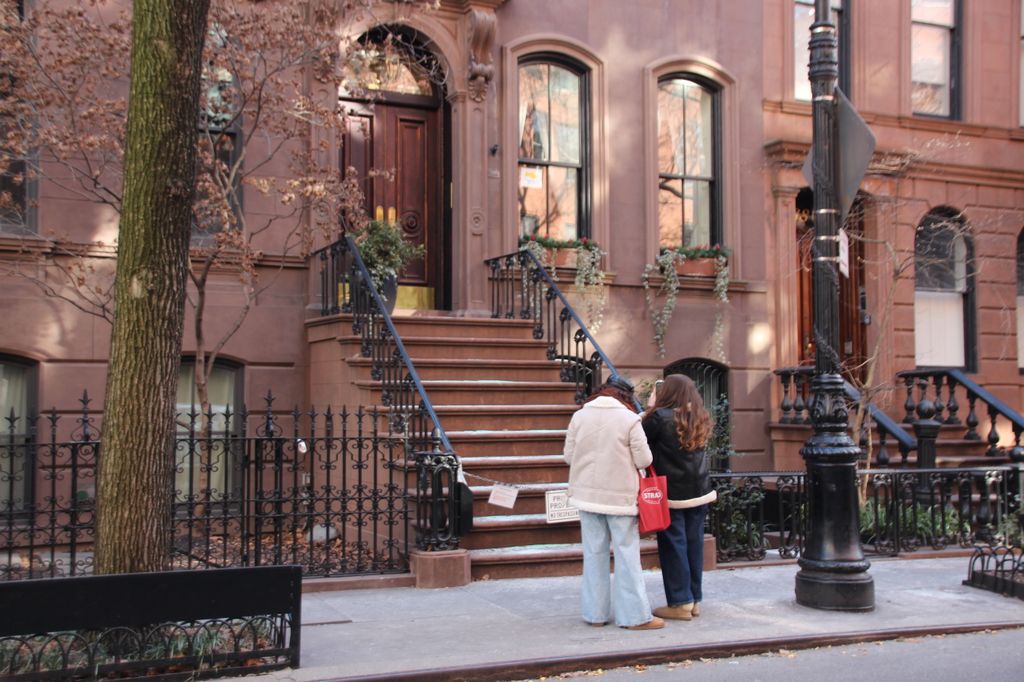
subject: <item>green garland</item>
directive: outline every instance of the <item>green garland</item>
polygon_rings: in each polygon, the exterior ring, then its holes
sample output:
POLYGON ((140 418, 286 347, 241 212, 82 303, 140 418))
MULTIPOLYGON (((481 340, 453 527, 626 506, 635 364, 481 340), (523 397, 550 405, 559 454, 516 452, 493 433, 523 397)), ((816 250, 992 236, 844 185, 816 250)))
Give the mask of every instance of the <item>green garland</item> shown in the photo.
POLYGON ((716 313, 715 326, 711 342, 711 353, 722 362, 727 362, 724 346, 724 317, 722 306, 728 302, 728 290, 729 282, 727 250, 717 245, 712 247, 699 247, 672 249, 662 248, 654 263, 645 265, 641 280, 644 291, 645 299, 652 325, 653 340, 657 348, 658 358, 664 358, 666 353, 665 339, 670 321, 676 305, 676 299, 680 284, 680 277, 676 269, 676 264, 682 265, 687 259, 715 258, 715 281, 713 292, 720 305, 716 313), (650 276, 658 272, 662 277, 662 283, 656 294, 651 292, 650 276), (664 301, 660 309, 656 309, 654 300, 655 296, 664 296, 664 301))
POLYGON ((579 239, 567 240, 562 240, 536 235, 532 235, 528 237, 524 235, 519 237, 519 243, 520 247, 533 243, 547 249, 577 249, 600 250, 597 243, 585 237, 579 239))
POLYGON ((576 253, 576 265, 574 281, 575 288, 583 303, 585 323, 591 332, 596 332, 602 324, 608 295, 605 285, 607 276, 600 266, 602 260, 607 254, 593 241, 585 237, 577 240, 558 240, 534 235, 530 237, 521 236, 519 241, 521 249, 529 251, 546 268, 554 268, 553 252, 558 249, 573 249, 576 253))

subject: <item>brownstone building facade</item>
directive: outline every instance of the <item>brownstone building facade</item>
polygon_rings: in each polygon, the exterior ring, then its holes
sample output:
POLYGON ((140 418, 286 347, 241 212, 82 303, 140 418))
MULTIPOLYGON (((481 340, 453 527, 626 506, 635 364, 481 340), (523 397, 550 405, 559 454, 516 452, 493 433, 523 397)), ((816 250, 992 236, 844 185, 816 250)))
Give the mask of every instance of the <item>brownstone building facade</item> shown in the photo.
MULTIPOLYGON (((435 11, 413 12, 390 2, 354 30, 371 33, 377 22, 397 26, 439 64, 444 82, 396 86, 372 106, 339 92, 352 117, 347 134, 327 141, 340 166, 393 168, 395 181, 375 180, 369 206, 394 207, 428 251, 423 262, 403 279, 418 295, 399 302, 398 318, 415 314, 404 306, 431 308, 459 318, 490 315, 487 258, 514 252, 522 236, 593 240, 603 248, 611 285, 604 321, 595 336, 619 370, 637 380, 653 376, 684 360, 714 367, 732 407, 734 469, 757 470, 798 467, 790 437, 772 427, 783 395, 774 371, 809 359, 811 316, 805 263, 810 199, 801 168, 812 134, 805 51, 814 4, 804 0, 443 0, 435 11), (658 357, 641 277, 661 247, 716 245, 728 248, 728 303, 716 298, 713 278, 684 278, 665 337, 666 355, 658 357)), ((1021 407, 1021 240, 1024 218, 1024 10, 1019 0, 834 0, 834 16, 840 28, 840 85, 878 139, 875 153, 851 216, 851 275, 843 280, 842 355, 852 367, 877 354, 871 384, 894 384, 896 371, 922 366, 959 367, 1013 408, 1021 407)), ((215 406, 255 403, 270 388, 285 406, 359 401, 365 397, 326 367, 342 357, 317 352, 319 305, 315 265, 278 247, 272 234, 265 242, 262 266, 275 273, 274 285, 258 296, 241 330, 225 347, 210 386, 215 406)), ((21 414, 49 406, 72 413, 82 389, 101 402, 109 337, 108 324, 42 292, 6 267, 0 334, 0 407, 21 414)), ((44 179, 16 188, 27 210, 0 223, 0 259, 43 281, 59 282, 60 272, 34 256, 52 254, 51 235, 60 234, 99 269, 110 268, 117 232, 116 216, 44 179)), ((231 274, 213 274, 209 320, 213 327, 228 325, 240 301, 231 274)), ((878 399, 898 416, 899 394, 884 391, 878 399)), ((264 211, 256 199, 242 210, 264 211)))

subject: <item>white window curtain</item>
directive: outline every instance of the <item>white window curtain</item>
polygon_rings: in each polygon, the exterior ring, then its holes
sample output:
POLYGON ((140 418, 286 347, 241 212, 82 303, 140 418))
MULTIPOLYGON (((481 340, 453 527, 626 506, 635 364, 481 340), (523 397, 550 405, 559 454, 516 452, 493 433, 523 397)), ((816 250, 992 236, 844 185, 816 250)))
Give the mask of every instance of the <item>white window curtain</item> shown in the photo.
POLYGON ((954 291, 925 291, 917 290, 915 294, 915 358, 917 366, 940 366, 961 367, 965 365, 964 326, 964 302, 962 293, 954 291))
POLYGON ((939 366, 962 367, 966 366, 965 329, 965 297, 967 290, 967 246, 961 232, 964 228, 959 219, 928 216, 915 237, 915 358, 917 366, 939 366))
POLYGON ((26 366, 0 361, 0 510, 19 508, 24 502, 26 449, 19 447, 10 447, 11 439, 20 443, 27 430, 28 392, 29 371, 26 366), (16 422, 8 421, 13 412, 16 422))
POLYGON ((239 407, 235 400, 237 370, 216 364, 208 380, 209 401, 213 417, 209 425, 208 438, 202 439, 202 411, 195 385, 195 365, 191 362, 183 362, 180 370, 176 401, 179 442, 175 454, 175 478, 176 500, 180 502, 222 501, 228 493, 230 463, 226 446, 227 424, 224 415, 229 408, 232 413, 232 424, 239 407), (193 410, 197 415, 194 424, 196 441, 180 438, 188 434, 193 410))

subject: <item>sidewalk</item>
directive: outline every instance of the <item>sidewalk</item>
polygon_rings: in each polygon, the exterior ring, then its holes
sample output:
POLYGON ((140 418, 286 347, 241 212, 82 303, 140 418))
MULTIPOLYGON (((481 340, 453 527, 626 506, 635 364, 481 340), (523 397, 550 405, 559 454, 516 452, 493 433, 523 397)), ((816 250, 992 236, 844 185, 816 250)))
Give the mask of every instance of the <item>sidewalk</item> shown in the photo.
MULTIPOLYGON (((705 573, 702 615, 690 622, 668 622, 663 630, 634 632, 610 625, 599 629, 585 625, 579 617, 579 577, 566 577, 474 582, 466 587, 431 590, 401 588, 311 593, 303 596, 302 668, 268 674, 260 680, 509 680, 582 669, 676 660, 896 637, 1006 627, 1024 627, 1024 601, 961 585, 969 558, 873 561, 871 572, 875 582, 876 609, 869 613, 836 613, 800 607, 794 600, 795 565, 719 570, 705 573)), ((645 573, 652 607, 665 603, 659 572, 645 573)))

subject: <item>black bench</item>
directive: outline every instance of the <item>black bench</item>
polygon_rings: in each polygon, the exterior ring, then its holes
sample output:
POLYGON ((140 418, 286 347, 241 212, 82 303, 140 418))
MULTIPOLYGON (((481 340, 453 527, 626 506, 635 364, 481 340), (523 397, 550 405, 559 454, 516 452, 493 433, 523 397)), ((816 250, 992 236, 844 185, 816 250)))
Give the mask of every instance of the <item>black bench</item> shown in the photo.
POLYGON ((208 677, 255 673, 300 665, 301 566, 272 566, 59 578, 0 583, 0 681, 110 677, 124 679, 158 676, 162 679, 208 677))

